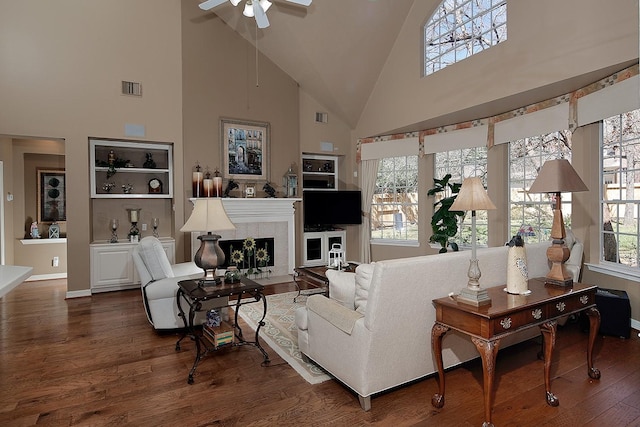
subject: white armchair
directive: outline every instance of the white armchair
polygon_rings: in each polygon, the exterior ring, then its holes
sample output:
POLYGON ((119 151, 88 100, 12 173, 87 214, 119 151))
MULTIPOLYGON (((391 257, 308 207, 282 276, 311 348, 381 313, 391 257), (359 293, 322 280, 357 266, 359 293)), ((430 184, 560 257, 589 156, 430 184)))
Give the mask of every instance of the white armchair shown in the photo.
MULTIPOLYGON (((183 328, 184 324, 183 320, 179 317, 176 299, 179 281, 202 277, 204 271, 191 262, 182 263, 171 265, 159 240, 151 236, 143 238, 133 251, 133 260, 141 281, 141 289, 146 313, 149 321, 155 329, 161 330, 183 328)), ((227 301, 219 301, 218 305, 222 304, 226 305, 227 301)))

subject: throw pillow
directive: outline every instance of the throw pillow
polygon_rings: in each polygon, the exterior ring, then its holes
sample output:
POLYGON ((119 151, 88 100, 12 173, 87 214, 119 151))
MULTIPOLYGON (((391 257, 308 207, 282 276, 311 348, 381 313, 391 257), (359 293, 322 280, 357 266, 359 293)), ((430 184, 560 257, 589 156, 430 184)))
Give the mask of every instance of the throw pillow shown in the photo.
POLYGON ((160 241, 156 238, 148 235, 139 242, 140 255, 153 280, 159 280, 168 277, 174 277, 174 275, 169 261, 160 241))
POLYGON ((327 278, 329 281, 329 294, 331 299, 352 310, 355 308, 355 274, 351 272, 338 271, 329 269, 325 273, 327 278))
POLYGON ((366 310, 367 301, 375 263, 368 264, 361 264, 356 268, 355 279, 356 283, 355 290, 355 305, 356 311, 364 315, 366 310))

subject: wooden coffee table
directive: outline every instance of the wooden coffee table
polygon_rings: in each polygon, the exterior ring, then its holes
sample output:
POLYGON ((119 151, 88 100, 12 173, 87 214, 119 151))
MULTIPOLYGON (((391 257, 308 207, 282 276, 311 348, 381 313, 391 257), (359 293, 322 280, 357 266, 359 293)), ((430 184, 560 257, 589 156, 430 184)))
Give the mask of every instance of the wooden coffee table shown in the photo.
MULTIPOLYGON (((295 303, 300 296, 306 296, 323 293, 329 298, 329 281, 326 275, 326 271, 330 268, 326 266, 322 266, 306 267, 302 266, 294 269, 294 282, 296 285, 298 293, 294 299, 295 303), (301 288, 300 284, 304 284, 304 289, 301 288)), ((355 272, 356 264, 348 264, 342 271, 355 272)))

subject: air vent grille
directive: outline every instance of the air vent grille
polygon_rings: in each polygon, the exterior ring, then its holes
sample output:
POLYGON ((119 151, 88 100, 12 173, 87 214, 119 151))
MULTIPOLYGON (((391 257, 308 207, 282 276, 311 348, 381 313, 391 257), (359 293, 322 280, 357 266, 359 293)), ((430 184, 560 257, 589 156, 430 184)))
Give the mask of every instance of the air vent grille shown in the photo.
POLYGON ((126 95, 135 96, 142 96, 142 87, 141 83, 138 82, 122 81, 122 94, 126 95))
POLYGON ((324 112, 316 112, 315 115, 315 122, 318 123, 328 123, 328 113, 324 112))

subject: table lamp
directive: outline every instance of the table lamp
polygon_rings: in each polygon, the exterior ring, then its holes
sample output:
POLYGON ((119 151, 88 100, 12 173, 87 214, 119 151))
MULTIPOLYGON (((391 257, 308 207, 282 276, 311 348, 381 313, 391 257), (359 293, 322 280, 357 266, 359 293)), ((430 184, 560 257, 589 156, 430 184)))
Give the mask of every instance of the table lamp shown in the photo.
POLYGON ((568 160, 564 159, 547 160, 540 170, 536 179, 529 189, 529 193, 555 193, 555 204, 553 212, 553 220, 551 232, 552 244, 547 250, 547 257, 552 266, 546 277, 547 283, 565 286, 570 286, 573 282, 572 277, 566 269, 564 264, 570 255, 570 251, 565 244, 566 233, 561 210, 561 193, 587 191, 588 189, 568 160))
POLYGON ((203 283, 220 283, 220 280, 215 277, 215 272, 216 268, 224 263, 225 259, 224 253, 218 244, 218 240, 222 236, 212 233, 213 231, 232 230, 236 228, 227 215, 223 205, 221 198, 209 198, 205 199, 196 199, 194 207, 190 217, 180 230, 183 232, 208 232, 197 237, 202 242, 194 257, 194 261, 196 265, 204 270, 203 283))
POLYGON ((458 301, 476 306, 480 306, 490 304, 491 300, 486 290, 480 288, 479 281, 481 274, 476 253, 476 210, 492 210, 497 208, 490 199, 479 177, 472 177, 464 180, 459 193, 450 208, 451 211, 472 211, 472 252, 468 274, 469 279, 467 287, 462 289, 457 298, 458 301))

